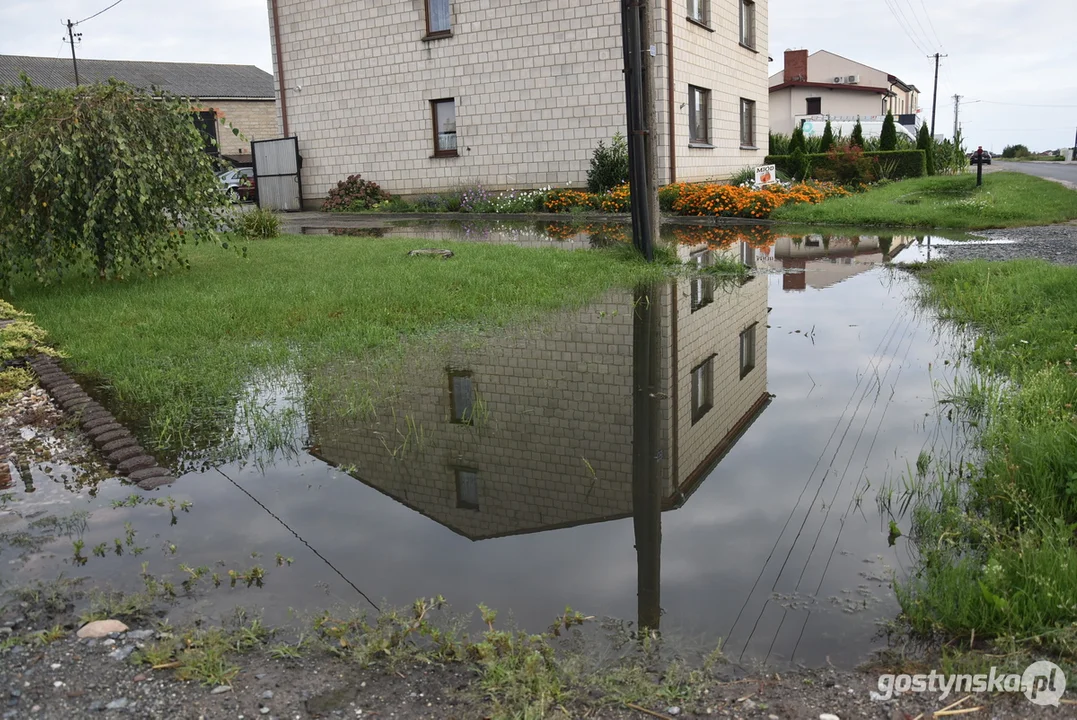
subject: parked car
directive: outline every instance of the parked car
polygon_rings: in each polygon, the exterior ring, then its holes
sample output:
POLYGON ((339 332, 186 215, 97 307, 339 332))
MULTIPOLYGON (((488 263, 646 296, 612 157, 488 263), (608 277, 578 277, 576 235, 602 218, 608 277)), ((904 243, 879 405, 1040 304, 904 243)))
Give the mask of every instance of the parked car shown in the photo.
POLYGON ((249 202, 256 200, 256 182, 252 167, 240 167, 220 172, 218 176, 228 195, 235 201, 249 202))
MULTIPOLYGON (((982 164, 986 164, 988 165, 992 164, 992 157, 989 152, 985 151, 982 155, 982 164)), ((969 154, 969 159, 970 163, 975 164, 977 163, 976 157, 976 153, 974 152, 969 154)))

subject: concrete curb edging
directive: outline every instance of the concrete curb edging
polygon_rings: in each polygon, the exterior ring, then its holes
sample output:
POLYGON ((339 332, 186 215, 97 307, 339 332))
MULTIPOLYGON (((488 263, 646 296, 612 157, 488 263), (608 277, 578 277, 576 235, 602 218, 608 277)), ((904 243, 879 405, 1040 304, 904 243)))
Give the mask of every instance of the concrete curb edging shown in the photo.
POLYGON ((28 360, 28 364, 37 377, 39 382, 61 409, 78 420, 81 428, 109 465, 119 474, 125 476, 143 490, 151 490, 173 483, 176 478, 167 470, 159 466, 154 458, 145 452, 131 433, 106 409, 88 396, 76 382, 64 371, 53 357, 41 353, 28 360))

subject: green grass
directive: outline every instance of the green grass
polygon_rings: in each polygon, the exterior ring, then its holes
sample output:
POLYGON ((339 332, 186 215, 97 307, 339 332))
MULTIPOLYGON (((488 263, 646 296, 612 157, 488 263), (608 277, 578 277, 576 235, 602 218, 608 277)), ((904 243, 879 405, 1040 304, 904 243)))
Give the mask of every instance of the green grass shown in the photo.
POLYGON ((772 214, 772 219, 787 222, 906 227, 928 227, 948 229, 980 229, 1058 223, 1077 218, 1077 193, 1057 183, 1021 173, 999 172, 984 175, 982 188, 976 188, 974 173, 952 176, 937 176, 904 180, 851 196, 831 199, 819 204, 798 204, 781 207, 772 214))
POLYGON ((926 633, 941 632, 960 639, 991 639, 1003 652, 1046 651, 1073 662, 1077 657, 1077 546, 1073 537, 1077 521, 1077 408, 1077 268, 1056 266, 1037 261, 993 263, 979 262, 930 265, 924 272, 926 300, 945 317, 973 329, 977 338, 970 357, 982 376, 959 382, 947 400, 978 426, 982 463, 963 477, 939 476, 915 506, 911 532, 921 554, 920 570, 897 588, 905 615, 915 629, 926 633))
POLYGON ((51 287, 28 285, 17 286, 8 299, 21 309, 32 312, 53 343, 68 356, 67 367, 86 376, 127 420, 141 424, 143 440, 159 449, 175 451, 210 445, 232 429, 238 405, 254 402, 244 392, 245 384, 265 373, 289 370, 304 378, 305 371, 340 360, 363 361, 396 348, 408 339, 447 329, 489 329, 539 316, 555 309, 586 304, 611 288, 656 279, 664 271, 617 252, 519 248, 505 245, 438 243, 456 253, 451 260, 407 256, 407 250, 428 246, 427 240, 374 240, 329 236, 285 236, 251 243, 247 257, 218 247, 200 246, 189 249, 190 268, 155 277, 134 277, 121 282, 98 282, 81 276, 51 287))

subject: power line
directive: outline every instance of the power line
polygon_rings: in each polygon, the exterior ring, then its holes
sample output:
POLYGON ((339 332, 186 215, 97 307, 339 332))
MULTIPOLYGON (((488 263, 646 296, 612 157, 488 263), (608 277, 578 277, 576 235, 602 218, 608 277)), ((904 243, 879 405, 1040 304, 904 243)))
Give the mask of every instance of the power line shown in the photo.
POLYGON ((919 0, 930 28, 940 50, 945 50, 940 37, 935 29, 929 13, 923 0, 919 0))
MULTIPOLYGON (((910 0, 904 0, 909 10, 909 12, 912 16, 924 39, 928 45, 932 45, 930 37, 921 23, 912 5, 910 0)), ((935 43, 937 48, 942 43, 935 43)), ((900 3, 902 0, 896 0, 894 1, 900 3)))
POLYGON ((907 27, 907 21, 903 19, 903 14, 899 17, 900 9, 896 9, 896 5, 892 4, 890 0, 883 0, 905 34, 919 51, 926 54, 928 52, 914 36, 907 27))
POLYGON ((1065 105, 1043 104, 1016 103, 1010 102, 982 100, 969 101, 972 102, 979 102, 987 104, 1010 106, 1041 108, 1068 109, 1077 108, 1077 105, 1065 105))
POLYGON ((88 17, 74 23, 72 24, 77 25, 92 19, 100 15, 116 6, 124 0, 115 0, 117 1, 100 11, 88 17))

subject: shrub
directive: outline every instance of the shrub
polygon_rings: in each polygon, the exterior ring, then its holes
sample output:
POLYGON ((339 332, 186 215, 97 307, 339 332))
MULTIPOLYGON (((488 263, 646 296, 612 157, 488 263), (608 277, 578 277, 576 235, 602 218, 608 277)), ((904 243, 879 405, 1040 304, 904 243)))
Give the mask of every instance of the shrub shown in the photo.
POLYGON ((391 199, 391 195, 374 182, 362 179, 360 173, 349 177, 345 180, 338 182, 338 186, 330 191, 322 207, 322 211, 353 212, 371 209, 375 204, 391 199))
POLYGON ((926 170, 926 175, 935 175, 936 171, 934 159, 934 141, 931 136, 930 131, 926 123, 919 129, 917 140, 917 149, 925 152, 926 170))
POLYGON ((592 156, 590 168, 588 172, 588 188, 591 193, 598 193, 605 192, 629 181, 629 164, 627 143, 623 135, 616 133, 608 147, 601 141, 592 156))
POLYGON ((681 194, 687 183, 673 183, 660 188, 658 192, 658 197, 660 210, 666 212, 672 212, 674 204, 681 194))
POLYGON ((865 144, 862 126, 858 117, 850 137, 850 144, 858 147, 863 148, 865 144))
POLYGON ((117 81, 56 90, 37 87, 24 77, 21 85, 0 90, 0 192, 0 286, 5 286, 20 274, 43 281, 58 275, 92 269, 103 279, 131 269, 157 270, 183 261, 181 250, 185 243, 217 242, 221 212, 230 205, 216 176, 203 139, 191 118, 189 101, 156 91, 160 97, 117 81))
POLYGON ((834 147, 825 155, 825 161, 816 164, 813 177, 820 180, 837 182, 843 185, 857 185, 873 182, 877 177, 877 169, 878 159, 874 156, 865 154, 862 148, 851 144, 834 147))
MULTIPOLYGON (((876 159, 881 163, 886 161, 888 169, 895 159, 896 161, 889 179, 899 179, 911 177, 923 177, 926 173, 926 154, 918 150, 900 150, 891 152, 865 152, 863 156, 876 159)), ((830 167, 830 153, 805 156, 805 161, 810 163, 811 176, 821 180, 830 170, 832 174, 837 172, 830 167)), ((767 156, 764 162, 776 164, 780 172, 792 175, 795 163, 791 156, 767 156)))
POLYGON ((245 237, 263 239, 277 237, 280 231, 280 217, 272 210, 260 208, 254 208, 249 211, 240 213, 239 230, 245 237))
POLYGON ((768 154, 773 155, 785 155, 789 154, 790 150, 789 146, 790 138, 784 135, 771 132, 769 135, 769 149, 768 154))
POLYGON ((755 170, 754 166, 747 166, 733 174, 730 178, 729 183, 733 185, 742 185, 755 179, 755 170))
POLYGON ((791 137, 789 145, 789 154, 793 154, 798 149, 806 153, 807 150, 805 138, 802 127, 798 126, 794 130, 791 137))
POLYGON ((897 133, 894 118, 892 112, 888 111, 884 121, 879 140, 879 151, 893 151, 897 149, 897 133))
POLYGON ((626 182, 600 195, 597 199, 597 208, 605 212, 616 213, 629 212, 631 208, 630 187, 626 182))
POLYGON ((825 125, 824 132, 821 139, 819 152, 826 153, 834 147, 835 143, 832 126, 830 120, 828 119, 825 125))
POLYGON ((803 180, 810 176, 811 168, 811 162, 807 155, 800 147, 796 147, 788 157, 787 165, 785 169, 794 180, 803 180))
POLYGON ((1008 145, 1003 149, 1001 157, 1008 159, 1012 159, 1028 157, 1031 155, 1028 147, 1022 144, 1008 145))

